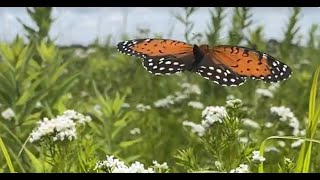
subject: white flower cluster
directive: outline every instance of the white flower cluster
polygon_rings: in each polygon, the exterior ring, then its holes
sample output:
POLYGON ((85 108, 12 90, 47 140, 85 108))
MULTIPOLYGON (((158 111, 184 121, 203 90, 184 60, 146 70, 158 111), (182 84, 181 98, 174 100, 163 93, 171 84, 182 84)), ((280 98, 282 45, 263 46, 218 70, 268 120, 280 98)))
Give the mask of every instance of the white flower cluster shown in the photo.
POLYGON ((83 124, 87 123, 91 121, 91 117, 89 116, 85 116, 73 110, 68 110, 63 113, 63 114, 52 119, 45 118, 41 121, 38 122, 38 127, 36 128, 31 132, 29 141, 32 142, 39 141, 41 138, 46 137, 52 138, 53 141, 63 141, 67 139, 70 141, 74 139, 76 139, 76 124, 83 124))
POLYGON ((158 101, 154 102, 154 106, 158 108, 161 107, 169 107, 171 105, 175 104, 175 97, 171 95, 167 96, 166 98, 157 100, 158 101))
POLYGON ((191 128, 192 133, 197 133, 199 137, 203 136, 205 133, 205 129, 201 124, 197 124, 190 121, 183 121, 183 125, 186 126, 190 126, 191 128))
POLYGON ((297 136, 299 134, 300 130, 299 128, 300 124, 298 120, 294 115, 292 111, 291 112, 290 108, 289 108, 282 106, 278 107, 271 107, 270 112, 271 110, 271 113, 279 117, 279 120, 283 122, 288 122, 288 125, 293 128, 293 130, 292 134, 295 136, 297 136))
POLYGON ((273 94, 270 90, 266 89, 259 88, 257 89, 256 90, 256 94, 259 96, 264 97, 273 98, 273 94))
POLYGON ((191 101, 188 103, 188 107, 189 106, 195 109, 203 109, 204 107, 204 106, 201 102, 195 101, 191 101))
MULTIPOLYGON (((182 89, 181 91, 173 93, 175 94, 173 95, 169 95, 166 97, 162 99, 160 99, 154 102, 154 106, 158 108, 167 108, 176 103, 178 103, 189 98, 190 96, 190 95, 194 94, 198 95, 201 94, 201 91, 198 85, 186 83, 183 83, 179 85, 182 89)), ((197 102, 190 101, 188 105, 195 108, 202 109, 200 108, 202 104, 197 102)))
POLYGON ((201 93, 201 91, 198 85, 195 84, 183 83, 181 84, 180 85, 183 90, 182 89, 183 94, 189 94, 187 95, 193 94, 200 95, 201 93))
POLYGON ((244 126, 249 127, 255 129, 260 129, 260 127, 259 123, 256 122, 250 119, 246 118, 245 118, 240 121, 242 121, 244 126))
POLYGON ((208 106, 210 107, 206 107, 202 112, 202 119, 201 124, 197 124, 190 121, 184 121, 182 125, 191 127, 191 131, 194 133, 197 133, 200 137, 204 135, 207 128, 208 128, 213 124, 216 122, 222 123, 223 120, 226 116, 227 118, 227 113, 225 107, 221 106, 208 106))
POLYGON ((240 164, 239 167, 235 168, 237 169, 233 169, 229 172, 232 173, 249 173, 250 171, 249 170, 249 166, 245 164, 240 164))
POLYGON ((260 88, 256 89, 256 95, 257 95, 261 97, 273 98, 274 97, 273 93, 278 89, 279 85, 280 84, 272 84, 266 89, 264 89, 260 88))
POLYGON ((222 121, 226 116, 227 118, 227 112, 225 108, 226 107, 220 106, 207 106, 202 112, 202 118, 203 120, 201 122, 204 127, 207 128, 209 127, 216 122, 222 123, 222 121))
POLYGON ((4 119, 9 120, 11 120, 15 115, 14 111, 10 108, 8 108, 2 112, 1 115, 4 119))
POLYGON ((300 139, 295 141, 291 144, 291 145, 292 148, 296 148, 300 146, 301 146, 304 141, 305 140, 300 139))
POLYGON ((130 130, 130 134, 135 135, 142 133, 141 132, 140 128, 135 128, 130 130))
POLYGON ((231 108, 233 108, 238 107, 243 105, 241 104, 243 104, 241 99, 230 99, 226 101, 226 107, 231 108))
POLYGON ((123 103, 121 107, 124 108, 130 108, 130 104, 128 103, 123 103))
POLYGON ((260 156, 260 152, 258 151, 254 151, 252 152, 253 156, 252 154, 252 160, 255 162, 260 163, 265 161, 266 159, 264 157, 260 156))
POLYGON ((151 109, 152 108, 148 105, 141 104, 137 104, 136 107, 137 110, 143 112, 144 112, 151 109))
POLYGON ((125 165, 125 163, 116 158, 115 159, 113 155, 112 156, 108 156, 107 155, 106 160, 97 162, 95 169, 101 169, 106 170, 110 173, 155 173, 158 168, 158 170, 163 169, 168 169, 167 163, 160 164, 156 161, 153 161, 154 166, 152 167, 148 167, 146 170, 142 163, 136 161, 129 166, 125 165))

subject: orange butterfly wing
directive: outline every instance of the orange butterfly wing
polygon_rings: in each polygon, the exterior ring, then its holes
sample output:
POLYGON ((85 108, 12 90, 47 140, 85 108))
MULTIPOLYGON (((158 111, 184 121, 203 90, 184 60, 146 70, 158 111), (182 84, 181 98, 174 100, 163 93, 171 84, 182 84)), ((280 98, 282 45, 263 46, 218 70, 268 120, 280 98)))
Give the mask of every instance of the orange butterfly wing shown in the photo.
POLYGON ((210 50, 210 55, 212 59, 216 64, 222 64, 240 76, 245 77, 249 77, 253 79, 259 79, 263 80, 267 82, 276 82, 287 79, 291 75, 292 71, 289 66, 288 66, 282 62, 275 58, 270 55, 261 52, 256 50, 244 47, 236 46, 220 45, 222 46, 217 46, 210 50))
POLYGON ((183 71, 190 67, 194 61, 193 54, 193 46, 184 42, 174 40, 164 39, 137 39, 133 40, 125 41, 118 43, 117 47, 118 51, 119 51, 125 54, 137 57, 144 59, 143 65, 149 72, 157 75, 164 74, 172 74, 183 71))

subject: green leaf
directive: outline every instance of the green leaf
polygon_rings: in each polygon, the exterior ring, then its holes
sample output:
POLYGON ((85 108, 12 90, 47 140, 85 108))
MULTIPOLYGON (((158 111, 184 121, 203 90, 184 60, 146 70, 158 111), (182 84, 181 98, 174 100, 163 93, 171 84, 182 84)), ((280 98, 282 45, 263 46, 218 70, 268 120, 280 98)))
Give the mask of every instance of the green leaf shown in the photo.
POLYGON ((137 138, 137 139, 126 141, 121 142, 120 145, 121 148, 127 148, 137 143, 142 141, 142 138, 137 138))
POLYGON ((7 166, 8 166, 11 173, 14 173, 15 171, 12 163, 11 160, 10 156, 3 141, 1 137, 0 138, 0 148, 6 160, 7 166))

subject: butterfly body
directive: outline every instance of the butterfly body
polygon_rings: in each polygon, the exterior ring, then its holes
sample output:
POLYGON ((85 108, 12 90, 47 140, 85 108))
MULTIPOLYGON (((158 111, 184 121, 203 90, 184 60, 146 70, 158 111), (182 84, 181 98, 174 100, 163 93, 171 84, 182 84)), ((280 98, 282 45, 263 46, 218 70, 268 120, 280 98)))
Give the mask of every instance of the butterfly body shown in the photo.
POLYGON ((143 59, 142 63, 146 70, 155 75, 168 75, 178 73, 185 71, 195 72, 205 78, 223 86, 235 86, 243 84, 246 80, 246 78, 259 79, 269 83, 281 81, 287 79, 292 73, 290 67, 268 54, 249 48, 239 46, 221 45, 210 48, 209 45, 200 45, 200 46, 188 44, 180 41, 165 39, 135 39, 118 43, 117 48, 120 52, 143 59))

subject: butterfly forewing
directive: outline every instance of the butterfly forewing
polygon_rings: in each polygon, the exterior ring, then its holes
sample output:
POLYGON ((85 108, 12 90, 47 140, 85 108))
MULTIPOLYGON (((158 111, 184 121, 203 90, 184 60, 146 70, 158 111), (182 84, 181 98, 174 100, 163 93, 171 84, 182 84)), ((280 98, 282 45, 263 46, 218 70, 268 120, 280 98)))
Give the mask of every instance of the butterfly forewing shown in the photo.
POLYGON ((177 73, 183 71, 187 68, 192 64, 194 60, 192 52, 192 45, 179 41, 170 40, 164 39, 138 39, 134 40, 126 41, 118 43, 117 47, 120 52, 133 56, 138 57, 143 59, 142 63, 146 70, 152 73, 157 75, 164 74, 168 75, 177 73))
POLYGON ((218 64, 222 64, 230 68, 234 72, 239 75, 243 77, 249 77, 253 79, 260 79, 266 82, 276 82, 287 79, 292 73, 291 69, 285 64, 270 55, 249 48, 237 46, 230 46, 225 45, 219 46, 214 47, 210 54, 213 61, 218 64))

